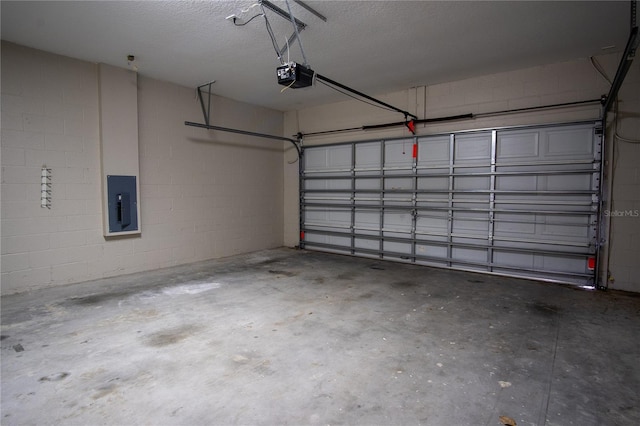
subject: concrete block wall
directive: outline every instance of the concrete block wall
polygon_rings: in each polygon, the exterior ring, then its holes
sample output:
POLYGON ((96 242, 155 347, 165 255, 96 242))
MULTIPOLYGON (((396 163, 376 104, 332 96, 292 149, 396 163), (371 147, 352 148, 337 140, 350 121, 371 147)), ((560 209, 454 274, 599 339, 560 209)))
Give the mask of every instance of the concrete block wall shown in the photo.
MULTIPOLYGON (((609 92, 609 83, 597 72, 588 59, 574 61, 540 66, 446 83, 423 86, 388 94, 372 94, 382 100, 416 114, 420 118, 432 118, 471 113, 480 115, 498 111, 595 99, 609 92)), ((400 114, 385 111, 351 100, 285 113, 285 134, 305 133, 400 121, 404 118, 400 114)), ((600 105, 596 104, 567 108, 561 108, 514 114, 486 115, 476 119, 417 126, 417 135, 423 135, 464 130, 519 125, 557 123, 600 118, 600 105)), ((615 288, 640 292, 640 273, 632 269, 632 263, 640 258, 639 218, 633 217, 612 217, 612 245, 611 268, 616 277, 609 286, 615 288)), ((618 143, 619 150, 613 199, 616 209, 638 209, 640 151, 638 145, 618 143)), ((638 138, 638 119, 640 112, 637 80, 640 73, 640 61, 636 60, 621 93, 621 118, 618 131, 631 138, 638 138)), ((285 163, 285 245, 293 246, 299 243, 298 207, 298 166, 285 163)), ((305 145, 336 143, 346 141, 411 136, 406 128, 397 127, 378 131, 337 133, 304 139, 305 145)), ((621 55, 611 54, 595 58, 613 80, 621 55)), ((340 81, 355 88, 351 82, 340 81)))
POLYGON ((610 244, 608 256, 609 287, 619 289, 640 292, 640 274, 638 266, 640 259, 640 62, 637 57, 620 91, 617 120, 610 114, 608 126, 610 167, 612 176, 611 203, 606 212, 610 221, 610 244), (614 133, 620 136, 614 138, 614 133))
MULTIPOLYGON (((283 237, 283 151, 281 145, 227 133, 213 132, 185 126, 184 121, 204 121, 193 89, 138 76, 141 236, 106 240, 102 233, 97 65, 2 42, 1 159, 2 163, 0 257, 2 295, 6 294, 171 266, 279 246, 283 237), (52 208, 40 208, 40 169, 44 165, 52 169, 52 208)), ((214 124, 275 134, 283 134, 283 113, 216 97, 212 116, 214 124)))

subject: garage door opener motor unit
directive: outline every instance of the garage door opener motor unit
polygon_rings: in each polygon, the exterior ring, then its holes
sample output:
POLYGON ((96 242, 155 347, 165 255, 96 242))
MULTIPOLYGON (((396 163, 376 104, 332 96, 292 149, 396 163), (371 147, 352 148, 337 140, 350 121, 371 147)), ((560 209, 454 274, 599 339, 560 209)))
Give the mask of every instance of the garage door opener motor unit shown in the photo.
POLYGON ((309 68, 294 62, 290 62, 278 67, 277 68, 277 72, 278 84, 292 88, 302 88, 312 86, 315 72, 309 68))

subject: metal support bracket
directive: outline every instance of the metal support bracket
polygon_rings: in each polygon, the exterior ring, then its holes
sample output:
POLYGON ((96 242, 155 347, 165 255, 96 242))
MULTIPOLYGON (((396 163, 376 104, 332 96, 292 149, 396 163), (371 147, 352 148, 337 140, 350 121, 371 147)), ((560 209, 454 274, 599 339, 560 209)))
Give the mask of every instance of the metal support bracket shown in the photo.
POLYGON ((320 19, 325 22, 327 21, 327 18, 311 7, 302 1, 300 0, 294 0, 294 2, 298 4, 305 9, 320 19))
MULTIPOLYGON (((276 46, 278 50, 281 57, 283 56, 290 47, 299 37, 299 32, 304 30, 307 25, 293 16, 288 12, 284 10, 272 3, 266 0, 261 0, 261 5, 288 21, 291 21, 294 25, 294 29, 293 33, 289 37, 287 43, 282 47, 276 46)), ((305 64, 306 66, 306 59, 305 64)))
POLYGON ((200 123, 185 121, 185 125, 195 127, 205 128, 209 130, 216 130, 220 131, 276 140, 281 140, 289 142, 293 145, 297 152, 299 160, 303 156, 302 139, 303 135, 299 133, 296 140, 281 136, 266 134, 256 132, 211 125, 211 111, 212 95, 211 88, 215 80, 197 87, 197 94, 203 112, 204 124, 200 123), (203 93, 203 88, 207 87, 207 91, 203 93), (206 93, 206 101, 205 98, 204 93, 206 93))
POLYGON ((212 96, 211 90, 212 84, 215 83, 215 79, 210 82, 204 84, 197 87, 197 93, 201 106, 205 122, 206 125, 210 125, 211 101, 211 94, 212 96), (205 87, 207 87, 207 105, 205 106, 202 90, 205 87))
POLYGON ((628 71, 630 68, 634 58, 637 49, 640 42, 640 38, 638 34, 638 28, 636 25, 631 31, 628 41, 609 92, 604 102, 603 111, 603 116, 606 116, 607 112, 611 109, 628 71))

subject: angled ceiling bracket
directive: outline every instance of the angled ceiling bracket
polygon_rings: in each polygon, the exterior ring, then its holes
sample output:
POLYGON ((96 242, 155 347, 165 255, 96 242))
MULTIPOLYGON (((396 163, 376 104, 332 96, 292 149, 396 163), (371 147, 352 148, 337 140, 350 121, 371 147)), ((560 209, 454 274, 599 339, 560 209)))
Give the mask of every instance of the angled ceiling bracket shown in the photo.
POLYGON ((212 95, 211 91, 211 87, 215 80, 204 84, 197 87, 197 93, 199 101, 201 105, 202 110, 206 126, 210 124, 211 100, 212 95), (202 89, 207 87, 207 99, 206 106, 204 99, 202 89))
MULTIPOLYGON (((282 17, 288 21, 292 19, 292 15, 287 12, 274 4, 267 0, 262 0, 260 3, 265 7, 282 17)), ((293 19, 296 25, 300 31, 305 29, 307 25, 303 22, 294 17, 293 19)))
POLYGON ((211 111, 212 95, 211 88, 215 80, 197 87, 197 94, 202 110, 205 124, 185 121, 185 125, 195 127, 204 128, 210 130, 214 130, 251 136, 275 140, 280 140, 290 142, 296 150, 299 158, 301 158, 303 153, 302 144, 302 134, 298 135, 297 139, 293 139, 281 136, 266 134, 238 129, 229 128, 220 126, 211 125, 211 111), (202 91, 205 87, 207 88, 206 92, 202 91), (202 93, 206 93, 206 101, 204 94, 202 93))
POLYGON ((325 22, 327 22, 327 18, 323 15, 318 12, 302 1, 300 0, 294 0, 294 2, 298 4, 305 9, 320 19, 325 22))
MULTIPOLYGON (((284 10, 267 0, 262 0, 260 3, 262 6, 270 10, 281 17, 287 20, 292 22, 294 30, 287 42, 284 46, 280 48, 277 44, 274 46, 279 53, 279 57, 282 57, 294 42, 299 39, 299 32, 304 30, 307 25, 303 22, 294 17, 291 13, 284 10)), ((270 26, 267 19, 268 28, 270 26)))

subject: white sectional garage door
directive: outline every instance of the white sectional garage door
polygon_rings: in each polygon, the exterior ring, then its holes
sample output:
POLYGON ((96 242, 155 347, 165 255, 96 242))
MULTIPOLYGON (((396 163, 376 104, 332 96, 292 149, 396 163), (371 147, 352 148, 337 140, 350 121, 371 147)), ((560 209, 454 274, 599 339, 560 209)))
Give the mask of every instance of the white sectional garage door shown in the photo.
POLYGON ((457 269, 501 274, 583 285, 593 285, 596 250, 601 149, 601 138, 595 122, 547 126, 471 131, 447 134, 307 147, 304 153, 301 176, 301 248, 457 269))

